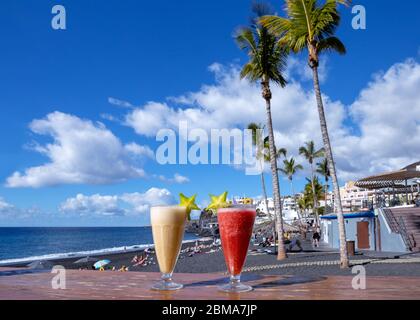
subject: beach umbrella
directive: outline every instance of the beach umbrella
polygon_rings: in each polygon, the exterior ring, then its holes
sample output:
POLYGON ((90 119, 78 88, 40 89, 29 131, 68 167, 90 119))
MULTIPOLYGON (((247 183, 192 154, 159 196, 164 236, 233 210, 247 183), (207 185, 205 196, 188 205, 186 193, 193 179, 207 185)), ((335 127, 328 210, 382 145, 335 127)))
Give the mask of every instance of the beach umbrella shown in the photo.
POLYGON ((87 256, 87 257, 82 258, 74 262, 74 264, 84 264, 89 263, 93 262, 92 263, 97 261, 97 259, 87 256))
POLYGON ((111 263, 111 261, 106 259, 105 260, 101 260, 97 262, 93 265, 95 269, 99 269, 103 267, 104 267, 110 263, 111 263))
POLYGON ((51 262, 47 261, 35 261, 31 263, 26 266, 31 269, 44 270, 52 269, 53 268, 53 264, 51 262))

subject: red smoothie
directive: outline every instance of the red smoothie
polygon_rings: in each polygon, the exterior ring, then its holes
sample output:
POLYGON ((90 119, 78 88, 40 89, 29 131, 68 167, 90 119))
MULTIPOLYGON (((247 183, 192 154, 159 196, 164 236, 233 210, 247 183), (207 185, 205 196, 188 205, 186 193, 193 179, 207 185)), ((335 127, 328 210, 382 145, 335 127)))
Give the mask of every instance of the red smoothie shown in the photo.
POLYGON ((232 276, 236 276, 240 274, 246 258, 253 230, 256 214, 255 209, 241 208, 225 208, 218 210, 218 220, 222 245, 224 255, 228 270, 232 276))

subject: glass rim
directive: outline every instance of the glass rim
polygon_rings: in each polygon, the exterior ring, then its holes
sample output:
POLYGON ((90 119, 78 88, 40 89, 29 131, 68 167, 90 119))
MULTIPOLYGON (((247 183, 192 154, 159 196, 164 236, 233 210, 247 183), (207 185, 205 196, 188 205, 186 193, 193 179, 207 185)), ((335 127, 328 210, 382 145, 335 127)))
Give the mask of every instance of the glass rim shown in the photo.
POLYGON ((176 205, 156 205, 154 206, 150 206, 150 209, 158 208, 167 209, 173 209, 177 208, 182 209, 186 209, 186 206, 176 205))
POLYGON ((219 211, 227 211, 240 209, 247 210, 251 210, 256 211, 256 207, 253 205, 247 205, 235 204, 237 205, 232 205, 228 207, 224 208, 220 208, 216 210, 219 211))

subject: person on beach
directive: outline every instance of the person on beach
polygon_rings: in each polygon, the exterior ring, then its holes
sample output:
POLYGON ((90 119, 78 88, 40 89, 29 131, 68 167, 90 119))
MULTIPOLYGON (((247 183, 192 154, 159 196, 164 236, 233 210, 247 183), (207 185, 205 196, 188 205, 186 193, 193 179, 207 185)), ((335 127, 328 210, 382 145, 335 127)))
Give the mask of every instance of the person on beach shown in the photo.
POLYGON ((126 272, 129 271, 129 268, 123 265, 118 271, 122 272, 126 272))
POLYGON ((321 237, 320 235, 320 231, 318 227, 316 227, 314 232, 313 235, 313 241, 312 243, 313 247, 319 247, 319 241, 321 237))
POLYGON ((297 235, 294 235, 289 237, 290 240, 289 251, 292 251, 295 246, 297 246, 298 247, 300 252, 304 250, 303 249, 301 245, 301 243, 297 235))
POLYGON ((269 238, 263 237, 263 242, 262 242, 258 245, 264 247, 269 247, 271 246, 271 242, 270 239, 272 238, 269 238))
POLYGON ((140 266, 144 265, 147 260, 148 256, 147 255, 143 257, 143 254, 134 265, 133 263, 133 267, 140 266))
POLYGON ((266 246, 267 238, 266 237, 262 237, 262 240, 259 244, 259 246, 265 247, 266 246))

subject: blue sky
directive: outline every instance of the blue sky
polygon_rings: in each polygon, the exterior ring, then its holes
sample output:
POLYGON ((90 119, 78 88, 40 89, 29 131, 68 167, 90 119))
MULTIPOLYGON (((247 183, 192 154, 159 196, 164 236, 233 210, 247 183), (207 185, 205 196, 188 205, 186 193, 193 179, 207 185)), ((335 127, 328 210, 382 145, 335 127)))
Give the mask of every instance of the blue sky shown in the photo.
MULTIPOLYGON (((199 193, 199 203, 205 203, 209 193, 220 193, 228 189, 231 195, 257 196, 261 194, 258 176, 246 176, 243 171, 229 166, 160 166, 143 151, 134 158, 125 151, 125 146, 132 143, 155 150, 157 146, 152 132, 143 129, 143 123, 128 123, 126 119, 138 119, 151 101, 179 117, 179 110, 196 110, 202 117, 196 122, 220 121, 220 113, 232 99, 228 92, 258 94, 258 88, 239 83, 236 76, 238 68, 247 58, 235 45, 231 35, 237 26, 247 24, 250 14, 251 1, 236 0, 224 1, 137 1, 133 0, 83 1, 53 1, 5 0, 0 2, 0 102, 1 108, 0 225, 137 225, 147 222, 147 206, 156 202, 163 193, 164 201, 170 202, 180 191, 188 194, 199 193), (49 172, 50 176, 41 178, 24 173, 30 168, 44 167, 52 162, 53 152, 47 145, 64 146, 55 158, 58 162, 79 152, 77 136, 78 129, 81 134, 99 135, 97 139, 79 147, 85 151, 68 162, 68 171, 79 170, 84 174, 56 179, 58 172, 49 172), (57 4, 65 5, 67 13, 67 30, 52 30, 51 25, 51 8, 57 4), (99 156, 97 168, 85 168, 94 155, 99 156), (24 178, 11 184, 9 179, 16 171, 24 178), (131 108, 116 106, 115 101, 130 102, 131 108), (99 182, 101 170, 109 173, 109 178, 99 182), (121 171, 114 172, 115 160, 122 163, 121 171), (188 103, 180 103, 180 97, 189 97, 188 103), (142 174, 134 173, 132 168, 144 170, 142 174), (115 143, 115 148, 107 149, 110 141, 115 143), (101 149, 94 141, 104 141, 101 149)), ((351 9, 342 9, 342 24, 338 33, 349 50, 347 56, 323 55, 322 86, 331 116, 331 132, 342 182, 368 174, 409 164, 420 152, 413 147, 414 140, 407 145, 399 142, 418 133, 420 120, 420 95, 416 96, 419 82, 419 21, 420 3, 412 1, 408 10, 402 10, 392 1, 365 0, 357 3, 365 6, 367 13, 367 30, 354 30, 351 26, 351 9), (411 113, 411 119, 391 116, 400 113, 411 113), (395 130, 391 138, 379 134, 395 130)), ((296 156, 299 145, 311 138, 320 144, 316 114, 307 112, 313 103, 312 87, 304 56, 291 57, 289 72, 290 88, 285 90, 275 89, 273 100, 278 144, 287 146, 291 155, 296 156), (283 125, 282 121, 288 117, 295 126, 283 125)), ((242 116, 231 122, 224 120, 227 127, 243 127, 252 120, 250 106, 243 105, 242 116)), ((306 171, 296 178, 296 189, 302 188, 306 171)), ((289 182, 282 178, 281 187, 285 194, 290 192, 289 182)), ((283 1, 270 1, 280 13, 283 1)), ((257 107, 264 118, 264 105, 262 99, 257 107)), ((154 119, 157 113, 152 110, 145 115, 154 119)))

